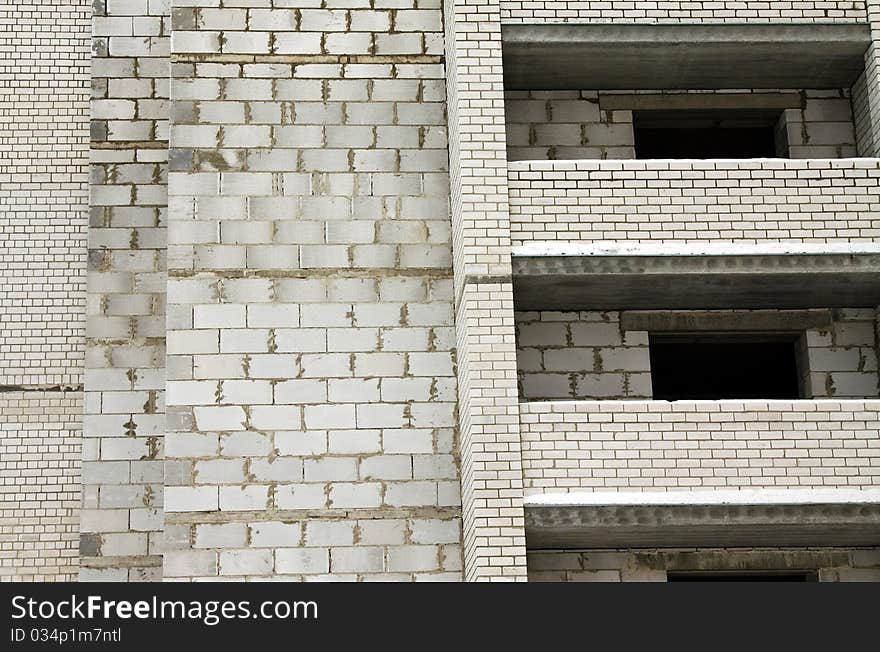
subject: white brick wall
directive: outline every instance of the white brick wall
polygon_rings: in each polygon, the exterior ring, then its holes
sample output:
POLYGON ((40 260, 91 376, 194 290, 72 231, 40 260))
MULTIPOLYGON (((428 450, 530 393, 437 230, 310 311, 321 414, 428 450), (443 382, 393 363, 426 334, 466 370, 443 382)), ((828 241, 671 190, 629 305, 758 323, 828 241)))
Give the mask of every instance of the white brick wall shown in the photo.
POLYGON ((89 1, 83 0, 40 2, 0 0, 0 225, 0 385, 78 385, 82 380, 87 210, 89 47, 89 1))
POLYGON ((462 487, 464 578, 471 581, 526 581, 525 539, 520 446, 517 419, 516 359, 510 253, 510 239, 500 18, 498 2, 465 1, 444 3, 449 101, 450 163, 459 401, 458 405, 462 487))
POLYGON ((861 1, 831 0, 807 0, 799 3, 786 0, 756 0, 709 2, 698 0, 611 2, 600 0, 503 0, 501 14, 503 23, 618 22, 655 23, 759 23, 860 22, 865 20, 865 3, 861 1))
POLYGON ((520 405, 524 476, 527 495, 555 492, 607 490, 636 491, 711 488, 777 488, 840 487, 863 488, 880 486, 880 400, 819 400, 815 401, 619 401, 527 402, 520 405))
POLYGON ((580 161, 516 162, 510 164, 511 235, 514 246, 535 241, 659 243, 758 243, 767 242, 806 243, 872 243, 880 234, 880 206, 877 189, 880 184, 880 161, 873 159, 840 159, 836 160, 670 161, 580 161))

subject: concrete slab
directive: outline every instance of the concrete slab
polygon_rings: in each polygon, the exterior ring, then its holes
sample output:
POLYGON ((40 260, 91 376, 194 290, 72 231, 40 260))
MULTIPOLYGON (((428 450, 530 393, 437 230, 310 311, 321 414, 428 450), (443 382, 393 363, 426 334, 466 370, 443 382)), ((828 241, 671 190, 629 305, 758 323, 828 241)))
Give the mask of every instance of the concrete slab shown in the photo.
POLYGON ((513 256, 514 299, 518 310, 558 310, 783 309, 873 307, 880 304, 880 253, 849 254, 763 254, 635 256, 586 255, 582 256, 513 256))
POLYGON ((624 331, 670 331, 675 332, 716 331, 799 331, 811 329, 830 329, 833 323, 832 311, 827 309, 808 309, 806 310, 770 310, 748 311, 739 310, 719 312, 700 311, 672 312, 666 310, 656 311, 624 311, 620 313, 620 325, 624 331))
POLYGON ((721 25, 581 24, 504 25, 502 29, 505 87, 512 90, 545 89, 584 89, 597 90, 761 88, 767 89, 832 88, 849 87, 863 70, 863 56, 870 43, 868 24, 721 25))
MULTIPOLYGON (((543 504, 534 500, 527 501, 525 514, 527 546, 531 549, 676 547, 825 546, 872 546, 880 544, 880 506, 875 493, 866 492, 864 501, 844 497, 838 502, 820 502, 826 498, 817 494, 813 500, 789 502, 777 495, 774 502, 752 498, 743 503, 724 502, 695 496, 693 492, 683 492, 683 500, 671 500, 665 503, 644 503, 634 494, 621 494, 618 501, 609 500, 607 504, 551 504, 543 504)), ((785 494, 781 491, 767 494, 785 494)), ((672 495, 680 492, 665 492, 672 495)))

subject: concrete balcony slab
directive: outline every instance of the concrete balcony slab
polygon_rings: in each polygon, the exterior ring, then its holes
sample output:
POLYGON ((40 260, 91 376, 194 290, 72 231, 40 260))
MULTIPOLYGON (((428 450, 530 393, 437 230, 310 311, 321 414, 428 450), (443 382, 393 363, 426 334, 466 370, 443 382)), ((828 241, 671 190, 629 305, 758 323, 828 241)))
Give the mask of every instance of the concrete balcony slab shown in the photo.
POLYGON ((864 54, 871 42, 868 24, 658 24, 584 23, 546 24, 504 25, 502 29, 505 87, 510 90, 541 89, 708 89, 731 88, 839 88, 851 86, 864 67, 864 54))
POLYGON ((579 548, 726 547, 779 546, 872 546, 880 544, 880 490, 806 490, 712 491, 634 493, 605 492, 532 496, 525 501, 527 546, 531 549, 579 548))

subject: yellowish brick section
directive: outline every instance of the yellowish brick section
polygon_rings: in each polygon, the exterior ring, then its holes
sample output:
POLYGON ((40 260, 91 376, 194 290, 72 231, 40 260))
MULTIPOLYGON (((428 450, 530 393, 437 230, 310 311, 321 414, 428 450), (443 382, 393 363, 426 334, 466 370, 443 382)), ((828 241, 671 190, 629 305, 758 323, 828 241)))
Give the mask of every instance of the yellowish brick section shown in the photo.
POLYGON ((75 581, 77 576, 79 551, 80 453, 82 392, 63 392, 26 391, 0 393, 0 527, 0 581, 75 581))

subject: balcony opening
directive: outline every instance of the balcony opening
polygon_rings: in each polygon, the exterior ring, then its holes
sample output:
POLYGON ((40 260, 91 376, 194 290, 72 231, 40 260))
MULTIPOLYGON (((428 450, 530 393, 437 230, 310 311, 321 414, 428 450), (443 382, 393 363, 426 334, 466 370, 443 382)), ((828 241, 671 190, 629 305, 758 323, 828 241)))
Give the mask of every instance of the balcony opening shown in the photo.
POLYGON ((651 110, 633 112, 635 158, 642 159, 732 159, 788 157, 788 145, 781 110, 651 110))
POLYGON ((776 333, 745 334, 739 333, 702 333, 649 334, 649 349, 653 398, 660 400, 789 399, 804 398, 802 378, 809 372, 804 372, 798 334, 776 333))

